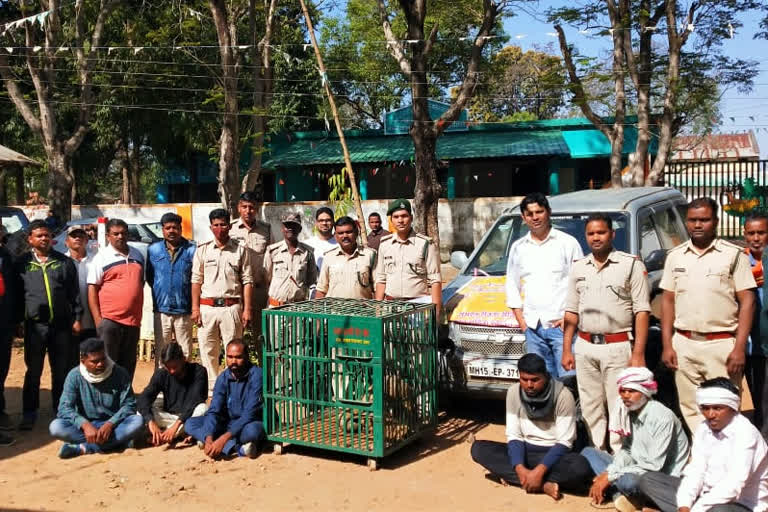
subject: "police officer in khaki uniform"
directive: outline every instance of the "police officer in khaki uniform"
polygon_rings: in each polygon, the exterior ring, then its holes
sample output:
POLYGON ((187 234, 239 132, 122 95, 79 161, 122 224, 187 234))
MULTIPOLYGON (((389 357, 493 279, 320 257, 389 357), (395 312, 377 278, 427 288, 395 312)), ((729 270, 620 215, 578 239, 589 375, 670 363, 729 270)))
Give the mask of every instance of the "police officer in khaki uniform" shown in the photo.
POLYGON ((302 229, 300 215, 295 213, 284 215, 282 222, 282 229, 285 240, 273 244, 268 247, 264 260, 264 267, 269 284, 268 295, 268 307, 275 307, 290 303, 309 299, 309 288, 316 283, 318 272, 312 248, 298 240, 298 236, 302 229))
POLYGON ((735 385, 739 385, 744 371, 747 339, 753 319, 755 281, 746 254, 737 246, 717 238, 717 204, 710 198, 700 198, 692 201, 687 207, 686 224, 690 240, 672 249, 668 254, 660 286, 663 290, 662 303, 662 338, 663 344, 662 361, 670 368, 676 370, 675 377, 682 414, 692 433, 702 420, 696 400, 696 389, 702 381, 727 375, 735 385))
POLYGON ((381 239, 375 280, 376 286, 375 296, 376 300, 391 299, 410 299, 427 296, 431 296, 431 302, 436 305, 438 316, 440 312, 442 287, 440 262, 437 248, 428 237, 415 233, 412 229, 413 216, 410 202, 405 199, 397 199, 389 203, 387 214, 391 218, 396 232, 381 239))
POLYGON ((373 299, 373 283, 376 260, 376 250, 359 246, 357 242, 359 231, 357 223, 351 217, 345 216, 338 219, 335 223, 335 236, 338 246, 325 252, 316 291, 315 298, 331 297, 363 299, 373 299))
MULTIPOLYGON (((592 254, 575 262, 570 272, 568 291, 565 304, 563 353, 561 364, 566 371, 576 370, 581 409, 595 447, 605 451, 608 419, 618 399, 617 377, 628 365, 645 367, 644 355, 650 318, 649 288, 644 264, 635 256, 614 249, 612 243, 614 236, 611 217, 597 213, 589 216, 585 225, 586 239, 592 254)), ((611 432, 610 444, 616 454, 621 447, 621 437, 611 432)))
POLYGON ((243 329, 251 323, 252 307, 252 286, 253 274, 248 249, 229 236, 230 227, 228 211, 222 209, 215 209, 209 215, 210 227, 215 239, 199 245, 193 259, 192 278, 192 307, 191 320, 199 326, 197 334, 201 361, 208 374, 210 394, 219 372, 219 359, 222 340, 227 344, 234 339, 242 339, 243 329))

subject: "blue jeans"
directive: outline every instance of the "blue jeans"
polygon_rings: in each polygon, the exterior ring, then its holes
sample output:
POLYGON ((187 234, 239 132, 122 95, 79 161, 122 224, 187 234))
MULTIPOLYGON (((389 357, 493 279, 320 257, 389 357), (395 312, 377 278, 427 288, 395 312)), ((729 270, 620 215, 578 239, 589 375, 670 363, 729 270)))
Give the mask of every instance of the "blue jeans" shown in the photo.
MULTIPOLYGON (((67 420, 57 418, 52 421, 49 427, 50 435, 65 442, 84 445, 87 453, 97 453, 116 450, 127 447, 127 445, 143 431, 144 427, 143 418, 139 415, 134 414, 126 418, 115 426, 111 436, 108 441, 101 445, 93 443, 87 443, 85 436, 82 430, 67 420)), ((99 428, 107 421, 92 421, 90 422, 95 428, 99 428)))
MULTIPOLYGON (((621 494, 628 496, 636 495, 640 493, 639 488, 640 475, 632 474, 628 473, 620 476, 607 490, 607 494, 614 500, 621 494)), ((582 450, 581 455, 586 458, 595 474, 598 475, 604 472, 609 465, 613 462, 613 456, 605 452, 592 447, 587 447, 582 450)))
POLYGON ((571 377, 576 375, 575 370, 567 371, 563 369, 561 364, 563 349, 563 332, 559 327, 543 328, 540 323, 534 328, 529 326, 525 331, 527 347, 527 352, 536 354, 543 358, 546 364, 547 369, 552 376, 560 380, 566 377, 571 377))
MULTIPOLYGON (((247 443, 257 441, 261 439, 264 433, 263 423, 260 421, 254 421, 245 425, 238 436, 233 436, 224 446, 222 453, 225 455, 231 455, 237 452, 240 446, 247 443)), ((210 433, 204 432, 204 424, 205 416, 190 417, 185 423, 184 428, 186 433, 198 441, 204 443, 206 436, 210 433)), ((216 429, 211 435, 214 440, 226 432, 228 425, 224 425, 216 429)))

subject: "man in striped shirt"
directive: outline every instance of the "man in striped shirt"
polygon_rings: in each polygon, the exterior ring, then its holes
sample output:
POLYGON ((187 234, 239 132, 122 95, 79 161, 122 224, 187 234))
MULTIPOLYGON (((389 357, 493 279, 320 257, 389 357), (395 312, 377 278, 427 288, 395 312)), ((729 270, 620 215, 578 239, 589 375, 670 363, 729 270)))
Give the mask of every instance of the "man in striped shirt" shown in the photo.
POLYGON ((137 350, 142 314, 145 259, 141 252, 128 245, 128 226, 122 219, 110 219, 106 226, 108 245, 97 253, 88 271, 88 299, 91 312, 100 338, 104 340, 107 353, 117 364, 125 369, 132 380, 136 368, 137 350))

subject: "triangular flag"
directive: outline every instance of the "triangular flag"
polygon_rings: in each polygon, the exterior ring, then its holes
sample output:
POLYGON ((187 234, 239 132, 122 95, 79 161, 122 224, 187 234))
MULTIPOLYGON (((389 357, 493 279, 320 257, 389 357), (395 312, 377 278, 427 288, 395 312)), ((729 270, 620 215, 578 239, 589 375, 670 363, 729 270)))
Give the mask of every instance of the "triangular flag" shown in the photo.
POLYGON ((379 168, 375 168, 371 170, 371 173, 374 177, 378 172, 379 168))
POLYGON ((33 52, 36 53, 40 51, 42 47, 38 45, 33 47, 33 52))
POLYGON ((474 181, 478 181, 478 175, 473 175, 473 178, 476 180, 474 181))
POLYGON ((749 116, 749 119, 754 122, 755 120, 754 116, 749 116))
POLYGON ((109 56, 112 52, 113 51, 117 49, 116 47, 109 47, 108 50, 108 54, 109 56))
POLYGON ((730 120, 735 123, 735 118, 733 117, 729 117, 730 120))
POLYGON ((145 48, 143 47, 135 47, 133 51, 134 55, 136 55, 145 48))
POLYGON ((296 196, 295 195, 291 195, 291 200, 293 200, 291 201, 296 200, 296 196))
POLYGON ((11 54, 13 53, 14 49, 13 47, 6 47, 5 49, 11 54))
POLYGON ((285 185, 285 183, 283 179, 280 179, 278 183, 280 184, 278 185, 285 185))

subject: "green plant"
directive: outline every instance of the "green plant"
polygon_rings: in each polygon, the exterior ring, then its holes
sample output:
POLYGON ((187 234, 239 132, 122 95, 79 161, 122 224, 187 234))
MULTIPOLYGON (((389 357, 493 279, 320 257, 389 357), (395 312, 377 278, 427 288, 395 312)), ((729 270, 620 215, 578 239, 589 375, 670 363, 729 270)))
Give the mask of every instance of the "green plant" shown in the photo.
POLYGON ((329 200, 333 208, 336 219, 346 215, 354 210, 354 205, 352 195, 352 190, 347 180, 347 168, 343 167, 338 174, 333 174, 328 178, 328 182, 330 189, 329 200))

